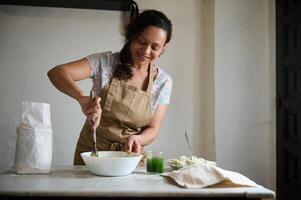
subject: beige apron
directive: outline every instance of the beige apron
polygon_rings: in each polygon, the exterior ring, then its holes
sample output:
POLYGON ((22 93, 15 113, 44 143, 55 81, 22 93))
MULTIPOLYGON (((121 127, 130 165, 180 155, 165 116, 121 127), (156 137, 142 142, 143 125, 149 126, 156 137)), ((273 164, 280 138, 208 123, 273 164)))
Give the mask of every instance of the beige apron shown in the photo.
MULTIPOLYGON (((100 124, 96 131, 97 137, 97 149, 101 151, 121 151, 125 150, 125 143, 130 135, 140 134, 142 128, 148 125, 151 121, 152 114, 151 109, 151 91, 153 83, 154 72, 151 63, 148 68, 148 84, 146 92, 128 84, 124 81, 113 77, 110 84, 107 84, 98 95, 102 98, 101 102, 102 114, 100 124)), ((81 152, 92 151, 92 133, 90 124, 86 121, 82 129, 78 140, 74 158, 74 165, 85 165, 80 155, 81 152)))

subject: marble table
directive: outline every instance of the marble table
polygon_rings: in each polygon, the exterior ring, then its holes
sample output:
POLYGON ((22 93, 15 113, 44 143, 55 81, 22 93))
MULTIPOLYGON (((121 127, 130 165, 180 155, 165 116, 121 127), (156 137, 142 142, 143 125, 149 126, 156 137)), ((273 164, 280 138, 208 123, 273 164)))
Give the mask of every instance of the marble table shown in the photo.
POLYGON ((225 188, 186 189, 179 186, 171 179, 155 174, 147 174, 143 168, 138 168, 130 175, 122 177, 103 177, 94 175, 84 166, 57 166, 52 168, 51 173, 47 174, 17 175, 13 170, 0 174, 0 197, 11 198, 21 198, 43 197, 65 199, 76 197, 87 198, 91 199, 95 198, 102 199, 116 199, 123 197, 122 199, 149 199, 158 198, 164 199, 168 198, 187 199, 201 199, 206 198, 215 199, 273 199, 275 195, 274 192, 265 188, 247 187, 225 188))

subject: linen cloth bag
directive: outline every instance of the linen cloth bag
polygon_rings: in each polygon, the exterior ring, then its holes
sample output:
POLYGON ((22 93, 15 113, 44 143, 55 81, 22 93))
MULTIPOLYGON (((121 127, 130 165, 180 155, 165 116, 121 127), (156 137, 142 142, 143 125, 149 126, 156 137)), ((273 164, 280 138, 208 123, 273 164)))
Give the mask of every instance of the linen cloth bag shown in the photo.
POLYGON ((258 187, 262 187, 243 175, 236 172, 225 170, 210 164, 199 164, 195 165, 184 167, 178 170, 174 170, 171 172, 166 172, 161 175, 163 176, 172 178, 178 185, 187 188, 202 188, 211 186, 216 187, 241 187, 245 186, 258 187))
POLYGON ((14 163, 17 173, 21 174, 44 173, 49 173, 51 168, 52 156, 52 142, 53 144, 50 112, 50 105, 45 103, 31 102, 22 102, 22 119, 20 124, 17 128, 17 138, 15 156, 15 163, 14 163))

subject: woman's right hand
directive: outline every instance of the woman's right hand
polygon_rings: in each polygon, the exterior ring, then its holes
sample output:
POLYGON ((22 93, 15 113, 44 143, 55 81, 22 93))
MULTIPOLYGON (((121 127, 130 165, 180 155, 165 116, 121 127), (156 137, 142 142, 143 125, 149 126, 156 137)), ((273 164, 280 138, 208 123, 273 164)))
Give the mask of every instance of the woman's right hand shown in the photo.
POLYGON ((89 96, 83 96, 77 99, 81 107, 82 111, 87 118, 91 125, 92 129, 96 129, 99 125, 101 117, 101 112, 102 112, 101 108, 100 103, 101 98, 97 96, 94 97, 93 101, 91 101, 89 96))

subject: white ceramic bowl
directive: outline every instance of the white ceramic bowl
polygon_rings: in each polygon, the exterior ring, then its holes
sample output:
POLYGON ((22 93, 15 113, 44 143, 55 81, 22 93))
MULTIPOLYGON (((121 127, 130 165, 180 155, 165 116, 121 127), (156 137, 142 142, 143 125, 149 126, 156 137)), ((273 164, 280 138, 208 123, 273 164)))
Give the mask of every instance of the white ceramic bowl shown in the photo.
POLYGON ((130 153, 119 151, 98 151, 98 157, 91 157, 91 152, 84 152, 80 154, 89 170, 94 174, 102 176, 125 176, 130 174, 134 171, 142 157, 142 155, 137 153, 130 153))

